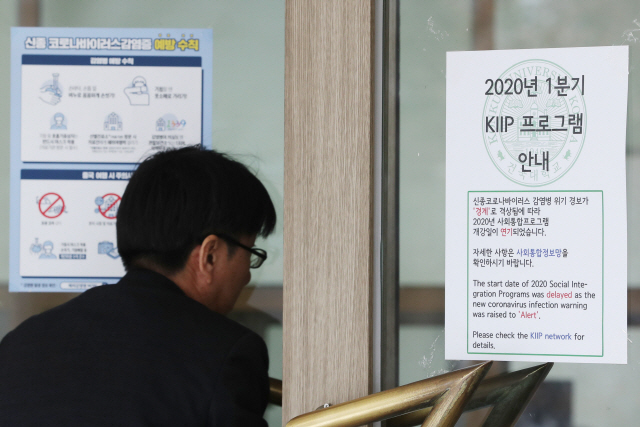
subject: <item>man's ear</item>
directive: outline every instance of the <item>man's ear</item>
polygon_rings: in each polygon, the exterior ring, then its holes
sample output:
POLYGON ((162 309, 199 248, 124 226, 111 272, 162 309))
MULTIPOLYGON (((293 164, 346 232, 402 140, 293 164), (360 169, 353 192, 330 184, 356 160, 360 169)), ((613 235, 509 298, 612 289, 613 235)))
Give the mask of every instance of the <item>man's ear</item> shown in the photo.
POLYGON ((197 254, 198 258, 198 269, 200 273, 210 276, 213 269, 220 256, 220 251, 223 245, 219 237, 215 235, 208 235, 203 241, 200 246, 197 254))

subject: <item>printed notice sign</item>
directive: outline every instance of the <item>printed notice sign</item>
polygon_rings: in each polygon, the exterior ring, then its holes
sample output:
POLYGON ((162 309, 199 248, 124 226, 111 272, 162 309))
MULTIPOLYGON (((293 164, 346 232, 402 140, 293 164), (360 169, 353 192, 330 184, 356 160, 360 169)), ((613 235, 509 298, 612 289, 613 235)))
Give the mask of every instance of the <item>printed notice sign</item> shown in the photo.
POLYGON ((79 291, 115 281, 124 274, 117 246, 115 227, 120 200, 136 164, 159 150, 195 145, 211 146, 211 136, 212 30, 164 29, 13 28, 11 56, 11 178, 10 291, 79 291))
POLYGON ((625 151, 628 73, 628 46, 447 53, 446 317, 446 359, 590 363, 627 363, 626 291, 627 287, 625 151))

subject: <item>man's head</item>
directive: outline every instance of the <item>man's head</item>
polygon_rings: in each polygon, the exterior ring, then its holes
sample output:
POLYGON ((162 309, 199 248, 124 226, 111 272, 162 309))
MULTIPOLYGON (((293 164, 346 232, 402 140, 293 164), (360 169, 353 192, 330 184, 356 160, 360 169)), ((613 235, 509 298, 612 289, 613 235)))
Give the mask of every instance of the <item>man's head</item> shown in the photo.
MULTIPOLYGON (((276 219, 275 209, 265 187, 245 166, 223 154, 195 147, 188 147, 183 149, 160 152, 141 163, 133 175, 122 198, 117 217, 117 233, 118 249, 126 270, 136 266, 154 269, 170 277, 178 275, 188 267, 193 269, 199 263, 215 260, 224 261, 220 256, 222 249, 231 262, 240 258, 249 260, 250 253, 238 247, 233 241, 252 246, 256 235, 265 237, 273 231, 276 219), (231 236, 226 239, 218 236, 231 236)), ((236 262, 226 266, 234 268, 240 265, 236 262)))

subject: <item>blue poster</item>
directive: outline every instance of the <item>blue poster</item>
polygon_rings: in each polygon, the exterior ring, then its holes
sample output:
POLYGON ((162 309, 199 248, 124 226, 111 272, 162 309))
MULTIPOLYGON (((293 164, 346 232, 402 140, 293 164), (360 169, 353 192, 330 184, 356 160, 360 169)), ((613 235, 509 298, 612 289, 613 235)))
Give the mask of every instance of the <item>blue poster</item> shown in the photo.
POLYGON ((116 282, 124 273, 117 246, 115 225, 120 200, 133 170, 139 162, 160 150, 195 145, 211 146, 213 30, 179 29, 24 28, 12 28, 11 42, 10 277, 10 292, 79 292, 95 286, 116 282))

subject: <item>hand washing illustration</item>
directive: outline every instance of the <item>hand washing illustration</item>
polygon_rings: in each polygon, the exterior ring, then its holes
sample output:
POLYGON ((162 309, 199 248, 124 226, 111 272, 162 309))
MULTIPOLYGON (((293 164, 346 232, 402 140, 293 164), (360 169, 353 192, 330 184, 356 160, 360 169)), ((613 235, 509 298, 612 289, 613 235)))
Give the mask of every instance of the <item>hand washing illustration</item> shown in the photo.
POLYGON ((62 87, 59 82, 59 73, 52 73, 53 80, 46 81, 40 88, 40 93, 39 98, 46 103, 53 105, 57 105, 61 100, 63 93, 62 87))

